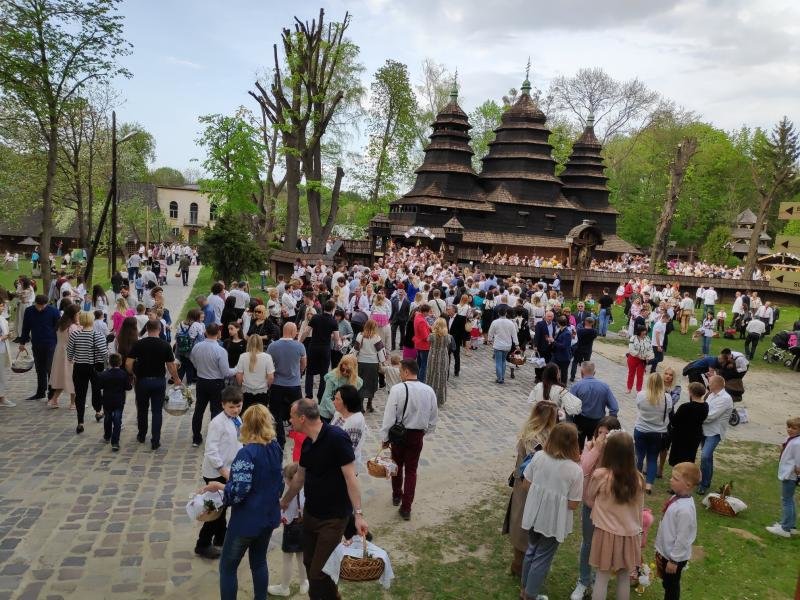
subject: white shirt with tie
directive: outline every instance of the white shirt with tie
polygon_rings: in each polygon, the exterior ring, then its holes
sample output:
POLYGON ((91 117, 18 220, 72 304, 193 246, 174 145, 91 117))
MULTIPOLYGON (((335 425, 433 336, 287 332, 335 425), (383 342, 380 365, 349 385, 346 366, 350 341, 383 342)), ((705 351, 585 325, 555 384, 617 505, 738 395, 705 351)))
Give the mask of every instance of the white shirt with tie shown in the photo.
POLYGON ((223 467, 229 469, 242 445, 239 440, 239 429, 234 420, 238 420, 241 427, 241 417, 230 418, 224 411, 217 415, 210 421, 205 442, 205 450, 202 468, 202 476, 209 479, 215 479, 221 476, 219 469, 223 467))

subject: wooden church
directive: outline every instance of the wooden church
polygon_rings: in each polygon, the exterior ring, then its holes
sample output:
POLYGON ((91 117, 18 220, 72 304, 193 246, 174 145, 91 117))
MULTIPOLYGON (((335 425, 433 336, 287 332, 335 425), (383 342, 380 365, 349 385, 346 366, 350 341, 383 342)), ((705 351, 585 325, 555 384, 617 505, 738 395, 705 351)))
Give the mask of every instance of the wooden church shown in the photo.
POLYGON ((411 190, 390 203, 388 223, 384 216, 374 220, 373 227, 385 227, 387 237, 421 243, 438 250, 443 243, 452 258, 480 260, 480 254, 502 252, 567 258, 577 236, 592 235, 596 243, 595 256, 608 257, 626 252, 639 253, 638 249, 616 235, 617 212, 608 202, 609 194, 601 153, 601 146, 594 133, 592 118, 575 144, 568 162, 560 177, 556 175, 546 118, 530 95, 531 85, 526 77, 518 100, 504 113, 479 174, 473 170, 468 117, 458 104, 455 85, 448 103, 435 118, 423 163, 416 171, 416 180, 411 190))

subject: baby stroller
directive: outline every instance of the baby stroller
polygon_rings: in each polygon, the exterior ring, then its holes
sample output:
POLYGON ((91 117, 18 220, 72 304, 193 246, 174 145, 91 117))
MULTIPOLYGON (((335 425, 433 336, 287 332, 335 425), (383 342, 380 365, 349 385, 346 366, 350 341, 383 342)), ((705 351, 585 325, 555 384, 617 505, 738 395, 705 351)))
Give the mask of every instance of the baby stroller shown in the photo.
POLYGON ((783 362, 785 366, 789 367, 792 363, 793 357, 790 351, 789 339, 792 333, 789 331, 780 331, 772 337, 772 346, 763 353, 763 360, 773 363, 783 362))

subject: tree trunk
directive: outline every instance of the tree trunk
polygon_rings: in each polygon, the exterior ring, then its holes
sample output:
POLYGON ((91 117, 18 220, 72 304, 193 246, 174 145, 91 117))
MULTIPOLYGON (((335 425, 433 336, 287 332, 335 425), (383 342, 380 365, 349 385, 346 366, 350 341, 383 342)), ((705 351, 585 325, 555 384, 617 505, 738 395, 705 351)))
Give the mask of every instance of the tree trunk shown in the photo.
POLYGON ((742 277, 743 280, 748 281, 752 280, 752 276, 757 266, 758 248, 760 241, 760 236, 764 229, 769 211, 772 204, 773 194, 762 191, 760 193, 760 200, 756 223, 751 234, 748 247, 748 252, 745 259, 744 271, 742 277))
MULTIPOLYGON (((287 210, 285 240, 283 248, 289 251, 296 251, 296 246, 298 237, 299 215, 299 203, 300 163, 299 158, 293 155, 291 150, 286 153, 286 180, 287 202, 287 210)), ((289 148, 297 148, 285 139, 284 140, 284 147, 289 148)))
POLYGON ((697 150, 697 138, 684 138, 677 148, 675 156, 669 167, 670 179, 666 197, 666 201, 661 213, 657 226, 650 259, 651 268, 655 269, 660 264, 665 261, 675 210, 680 194, 686 171, 691 159, 697 150))
POLYGON ((40 242, 40 263, 42 272, 43 288, 38 293, 47 294, 49 289, 51 279, 49 258, 52 234, 52 220, 53 204, 52 199, 57 167, 58 151, 58 140, 57 119, 51 118, 48 143, 48 158, 45 184, 42 196, 42 230, 40 242))

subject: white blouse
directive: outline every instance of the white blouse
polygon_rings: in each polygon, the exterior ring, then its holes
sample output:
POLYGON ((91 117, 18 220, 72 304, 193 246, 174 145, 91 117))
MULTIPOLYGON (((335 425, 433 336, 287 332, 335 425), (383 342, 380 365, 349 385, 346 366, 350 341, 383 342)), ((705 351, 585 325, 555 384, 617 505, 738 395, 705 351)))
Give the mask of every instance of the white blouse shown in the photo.
POLYGON ((583 489, 583 473, 580 465, 568 459, 557 459, 550 457, 544 450, 535 454, 523 473, 525 479, 531 483, 525 503, 522 520, 522 528, 528 530, 532 529, 547 537, 553 537, 560 543, 571 533, 573 525, 573 511, 568 508, 567 501, 581 501, 583 489))
POLYGON ((362 452, 364 443, 368 430, 363 412, 352 413, 349 417, 345 418, 337 411, 334 415, 331 421, 332 426, 338 427, 346 432, 350 438, 354 452, 357 472, 362 471, 363 461, 362 452))

